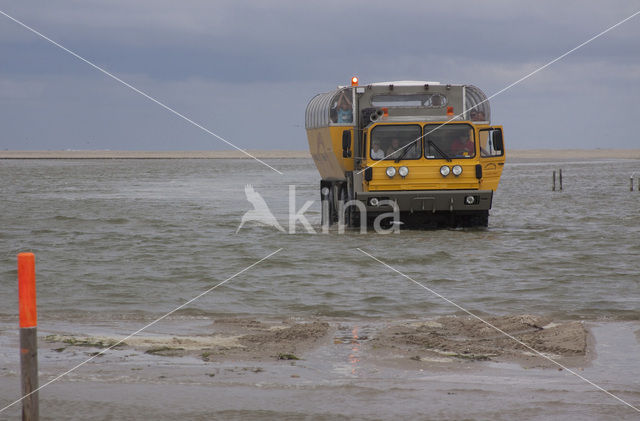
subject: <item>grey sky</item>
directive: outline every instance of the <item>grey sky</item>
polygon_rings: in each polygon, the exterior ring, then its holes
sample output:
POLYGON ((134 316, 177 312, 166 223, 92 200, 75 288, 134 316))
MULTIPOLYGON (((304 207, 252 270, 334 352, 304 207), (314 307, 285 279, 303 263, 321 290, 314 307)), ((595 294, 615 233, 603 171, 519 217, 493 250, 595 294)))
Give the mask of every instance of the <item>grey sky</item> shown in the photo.
MULTIPOLYGON (((430 2, 418 1, 326 1, 319 3, 284 1, 136 1, 0 2, 1 9, 245 149, 307 149, 303 113, 310 97, 348 82, 355 73, 363 83, 403 79, 475 84, 489 95, 640 9, 640 2, 614 1, 545 1, 529 2, 495 1, 430 2)), ((169 150, 230 149, 226 145, 190 125, 0 15, 0 121, 3 128, 0 149, 106 149, 169 150)), ((491 101, 493 122, 504 126, 509 148, 637 148, 640 144, 635 125, 640 116, 637 98, 640 94, 640 15, 491 101)))

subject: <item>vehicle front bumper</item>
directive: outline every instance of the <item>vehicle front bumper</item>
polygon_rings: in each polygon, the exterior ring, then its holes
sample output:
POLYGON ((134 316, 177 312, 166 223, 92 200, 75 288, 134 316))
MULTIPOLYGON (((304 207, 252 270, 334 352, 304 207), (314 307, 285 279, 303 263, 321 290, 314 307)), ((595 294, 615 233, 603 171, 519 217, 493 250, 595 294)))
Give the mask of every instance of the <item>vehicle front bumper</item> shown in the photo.
POLYGON ((356 199, 362 202, 366 206, 367 212, 389 212, 393 210, 390 204, 375 206, 370 205, 370 199, 376 197, 379 201, 386 200, 390 200, 396 203, 400 212, 446 212, 477 211, 490 210, 492 203, 493 190, 425 190, 423 191, 384 191, 362 192, 357 193, 356 199), (475 203, 470 205, 466 203, 466 199, 469 195, 475 197, 475 203))

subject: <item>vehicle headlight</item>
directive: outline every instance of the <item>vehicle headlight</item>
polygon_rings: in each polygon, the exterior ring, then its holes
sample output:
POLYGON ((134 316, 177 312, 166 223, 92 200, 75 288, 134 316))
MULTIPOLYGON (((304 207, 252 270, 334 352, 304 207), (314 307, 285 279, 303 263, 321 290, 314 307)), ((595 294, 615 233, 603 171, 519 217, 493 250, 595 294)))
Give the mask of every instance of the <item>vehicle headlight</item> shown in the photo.
POLYGON ((463 170, 461 166, 460 165, 456 165, 452 167, 452 172, 455 176, 459 176, 462 172, 463 170))
POLYGON ((445 165, 444 165, 440 168, 440 172, 442 176, 446 177, 450 172, 451 171, 449 167, 445 165))
POLYGON ((369 202, 370 205, 375 207, 379 206, 379 199, 375 197, 374 197, 370 199, 369 202))
POLYGON ((395 176, 396 174, 396 168, 394 167, 387 167, 386 171, 386 175, 391 178, 395 176))
POLYGON ((408 167, 404 166, 401 166, 398 170, 398 174, 402 177, 404 178, 405 177, 408 175, 409 171, 408 167))
POLYGON ((476 200, 476 198, 475 197, 470 195, 465 197, 465 202, 467 205, 471 205, 475 204, 476 200))

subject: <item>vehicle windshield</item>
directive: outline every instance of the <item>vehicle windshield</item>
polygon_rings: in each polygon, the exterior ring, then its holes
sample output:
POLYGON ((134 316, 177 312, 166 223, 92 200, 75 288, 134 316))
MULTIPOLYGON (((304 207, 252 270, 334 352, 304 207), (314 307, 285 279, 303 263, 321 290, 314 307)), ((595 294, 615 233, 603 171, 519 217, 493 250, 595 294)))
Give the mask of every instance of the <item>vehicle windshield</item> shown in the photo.
POLYGON ((422 143, 420 138, 421 134, 421 127, 418 125, 378 125, 372 130, 371 140, 370 157, 376 160, 387 159, 385 160, 408 159, 419 159, 421 155, 422 143))
POLYGON ((471 126, 464 124, 447 125, 441 126, 437 124, 426 125, 424 129, 425 158, 430 159, 450 159, 471 158, 475 157, 475 143, 474 132, 471 126))

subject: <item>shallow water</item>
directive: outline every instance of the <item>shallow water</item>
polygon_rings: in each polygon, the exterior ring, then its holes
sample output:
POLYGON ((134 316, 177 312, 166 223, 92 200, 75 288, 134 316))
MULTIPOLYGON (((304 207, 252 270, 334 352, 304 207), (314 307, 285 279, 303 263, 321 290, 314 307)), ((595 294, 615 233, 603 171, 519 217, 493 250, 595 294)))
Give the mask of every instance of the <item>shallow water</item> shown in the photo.
MULTIPOLYGON (((250 224, 235 233, 244 212, 251 209, 243 188, 250 183, 262 195, 282 225, 287 228, 289 185, 295 185, 297 210, 308 200, 316 201, 306 214, 316 230, 320 229, 319 178, 311 160, 269 160, 284 176, 248 160, 0 160, 0 245, 0 404, 7 405, 19 396, 17 310, 16 253, 31 250, 37 255, 39 334, 125 336, 281 248, 281 252, 235 277, 144 332, 149 335, 211 335, 211 317, 326 319, 343 335, 367 335, 366 326, 411 318, 422 319, 461 312, 456 307, 356 250, 363 249, 436 292, 473 312, 496 315, 531 313, 558 318, 593 320, 597 359, 581 373, 619 395, 636 403, 640 264, 640 191, 629 192, 629 174, 640 169, 640 161, 507 163, 487 229, 408 231, 387 235, 350 231, 311 235, 299 224, 296 234, 285 234, 274 228, 250 224), (563 168, 564 192, 551 192, 551 171, 563 168)), ((540 419, 631 419, 636 413, 582 381, 554 370, 523 369, 500 363, 468 363, 461 372, 385 368, 348 340, 337 345, 330 341, 310 352, 299 363, 260 361, 260 372, 254 372, 251 363, 205 362, 195 358, 161 357, 115 349, 41 390, 41 409, 49 418, 208 419, 215 415, 225 419, 371 419, 414 419, 429 414, 435 418, 540 419)), ((41 383, 87 359, 96 349, 57 351, 43 348, 40 357, 41 383)), ((1 415, 18 417, 18 404, 1 415)))
POLYGON ((404 318, 456 313, 456 308, 359 252, 361 248, 467 309, 492 314, 534 313, 566 318, 633 320, 639 319, 640 227, 640 191, 629 192, 629 174, 640 169, 640 161, 508 163, 492 208, 489 229, 418 231, 402 230, 400 234, 384 235, 354 232, 311 235, 299 224, 296 234, 285 234, 271 227, 248 224, 235 234, 243 213, 251 208, 243 189, 249 183, 262 195, 282 225, 287 228, 289 185, 296 185, 297 210, 309 199, 315 202, 305 215, 319 232, 319 177, 310 159, 270 160, 284 177, 250 160, 0 160, 0 238, 3 255, 0 264, 0 317, 7 321, 17 316, 15 255, 21 251, 34 251, 37 257, 39 320, 84 320, 88 322, 155 317, 169 311, 276 250, 282 251, 179 311, 181 316, 251 315, 308 317, 404 318), (551 192, 551 171, 563 168, 564 192, 551 192))

